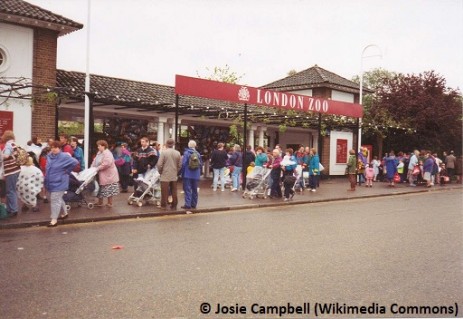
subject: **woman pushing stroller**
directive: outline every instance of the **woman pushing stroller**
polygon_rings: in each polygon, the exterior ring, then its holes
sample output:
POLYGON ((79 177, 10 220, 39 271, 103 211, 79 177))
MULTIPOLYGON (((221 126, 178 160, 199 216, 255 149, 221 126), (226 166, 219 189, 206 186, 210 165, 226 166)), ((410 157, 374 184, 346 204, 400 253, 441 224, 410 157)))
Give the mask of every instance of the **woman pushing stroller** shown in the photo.
POLYGON ((119 176, 117 168, 115 164, 114 157, 112 153, 108 148, 108 143, 104 140, 100 140, 95 144, 97 144, 98 152, 91 166, 97 168, 98 172, 98 178, 100 187, 99 192, 97 196, 98 200, 94 205, 100 207, 104 206, 103 200, 107 197, 107 202, 106 206, 110 207, 114 206, 112 200, 115 195, 119 194, 119 176))

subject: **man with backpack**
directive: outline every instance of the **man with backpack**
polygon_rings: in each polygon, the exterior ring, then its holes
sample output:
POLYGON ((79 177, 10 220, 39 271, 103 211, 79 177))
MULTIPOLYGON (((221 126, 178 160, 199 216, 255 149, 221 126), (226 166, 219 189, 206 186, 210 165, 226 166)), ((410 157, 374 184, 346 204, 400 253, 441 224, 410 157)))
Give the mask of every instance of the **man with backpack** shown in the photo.
POLYGON ((202 162, 200 154, 195 150, 197 143, 193 140, 189 140, 188 146, 183 155, 182 165, 180 174, 182 178, 183 182, 183 187, 185 199, 185 204, 181 208, 187 210, 187 213, 192 213, 188 210, 197 208, 198 200, 198 188, 201 172, 202 162))

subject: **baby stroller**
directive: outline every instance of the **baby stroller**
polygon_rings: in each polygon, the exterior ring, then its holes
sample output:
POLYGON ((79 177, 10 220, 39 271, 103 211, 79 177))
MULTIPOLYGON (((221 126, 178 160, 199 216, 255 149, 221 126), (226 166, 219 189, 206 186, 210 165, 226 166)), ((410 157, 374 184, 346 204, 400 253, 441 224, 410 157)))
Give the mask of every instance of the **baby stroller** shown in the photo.
POLYGON ((302 185, 300 184, 304 183, 304 187, 307 185, 304 179, 304 173, 301 166, 299 164, 294 171, 294 172, 293 176, 295 177, 295 181, 293 186, 292 187, 293 191, 298 192, 302 191, 302 185))
POLYGON ((144 176, 140 176, 134 180, 135 186, 134 184, 135 192, 130 195, 128 199, 128 204, 131 205, 135 203, 138 207, 142 207, 144 202, 153 204, 160 205, 160 199, 161 195, 160 188, 160 175, 156 168, 153 168, 145 173, 144 176))
POLYGON ((86 196, 93 195, 91 196, 96 196, 98 192, 98 185, 95 178, 98 172, 96 168, 92 167, 78 173, 74 172, 70 173, 68 192, 67 190, 63 196, 63 199, 66 204, 66 211, 70 211, 73 204, 80 206, 86 205, 90 209, 94 209, 94 203, 86 201, 86 196))
POLYGON ((267 191, 269 187, 269 182, 271 169, 260 167, 255 167, 253 172, 247 178, 246 188, 243 193, 242 197, 251 199, 260 197, 261 195, 264 199, 268 197, 267 196, 267 191))
POLYGON ((232 188, 232 183, 231 172, 229 168, 227 167, 225 167, 224 174, 224 181, 223 181, 225 189, 226 188, 232 188))

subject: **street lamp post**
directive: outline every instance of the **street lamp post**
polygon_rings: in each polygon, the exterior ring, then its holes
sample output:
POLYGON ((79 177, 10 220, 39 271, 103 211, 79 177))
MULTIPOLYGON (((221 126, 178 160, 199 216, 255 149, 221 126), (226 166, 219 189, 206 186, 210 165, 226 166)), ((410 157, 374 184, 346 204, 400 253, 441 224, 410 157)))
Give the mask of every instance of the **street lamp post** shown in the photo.
POLYGON ((91 0, 88 0, 87 7, 88 10, 87 15, 87 28, 86 61, 85 91, 84 119, 84 157, 86 160, 86 168, 88 168, 91 163, 90 161, 91 155, 90 148, 93 146, 90 144, 90 140, 93 136, 90 135, 92 129, 93 131, 93 126, 91 127, 93 119, 93 112, 91 104, 92 103, 90 94, 90 75, 89 71, 90 51, 90 38, 91 4, 91 0))
MULTIPOLYGON (((366 58, 377 57, 381 57, 382 59, 382 52, 380 48, 377 45, 373 44, 368 44, 362 51, 361 57, 360 78, 360 85, 359 100, 359 104, 363 106, 363 59, 366 58), (367 50, 368 49, 373 47, 374 47, 380 52, 378 53, 366 56, 364 55, 367 50)), ((362 123, 362 118, 359 118, 358 125, 358 144, 357 148, 360 150, 361 145, 362 123)))

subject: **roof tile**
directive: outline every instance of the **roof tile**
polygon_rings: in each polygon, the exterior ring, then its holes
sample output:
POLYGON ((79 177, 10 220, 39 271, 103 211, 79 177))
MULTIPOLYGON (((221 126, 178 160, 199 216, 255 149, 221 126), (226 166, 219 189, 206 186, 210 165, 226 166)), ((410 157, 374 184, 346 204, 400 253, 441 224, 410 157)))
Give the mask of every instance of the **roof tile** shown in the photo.
POLYGON ((312 67, 279 80, 270 83, 262 86, 262 88, 288 91, 306 89, 323 86, 332 88, 341 87, 350 92, 359 92, 359 84, 342 77, 332 72, 326 70, 316 65, 312 67))
POLYGON ((50 11, 34 5, 22 0, 0 0, 0 13, 28 18, 56 24, 69 27, 76 30, 83 28, 83 24, 74 21, 54 13, 50 11))

